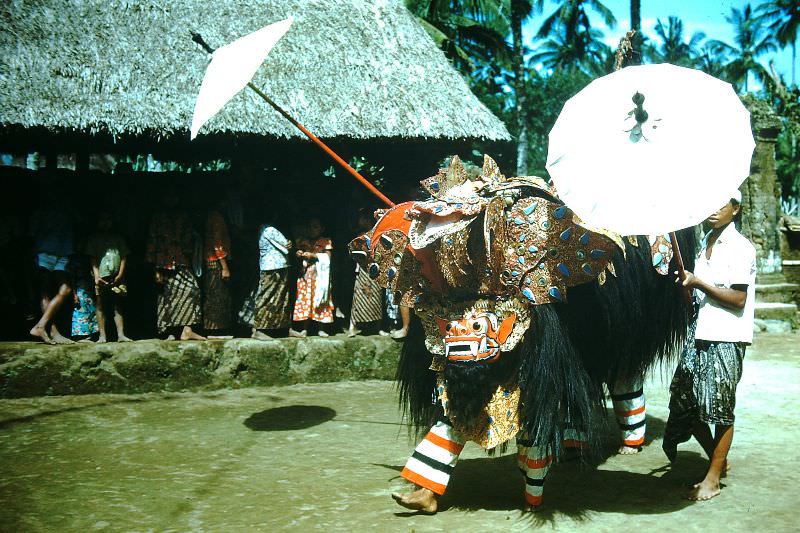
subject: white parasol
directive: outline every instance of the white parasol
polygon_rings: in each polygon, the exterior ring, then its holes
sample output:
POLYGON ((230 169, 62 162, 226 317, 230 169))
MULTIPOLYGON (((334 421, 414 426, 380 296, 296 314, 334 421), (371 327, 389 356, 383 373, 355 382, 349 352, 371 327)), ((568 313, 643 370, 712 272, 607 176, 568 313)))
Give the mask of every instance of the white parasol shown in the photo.
POLYGON ((324 151, 376 196, 391 208, 396 205, 328 146, 251 82, 252 78, 276 43, 287 32, 294 21, 293 17, 264 27, 216 50, 212 49, 198 33, 192 33, 192 40, 198 44, 213 57, 207 68, 196 102, 191 128, 191 140, 195 138, 200 128, 221 109, 232 98, 245 87, 249 88, 324 151))
POLYGON ((289 29, 294 19, 290 17, 279 22, 273 23, 217 49, 213 52, 212 59, 208 66, 197 97, 191 127, 191 139, 194 139, 203 125, 221 110, 223 106, 249 83, 274 46, 289 29))
POLYGON ((697 224, 724 205, 750 172, 750 162, 754 146, 749 114, 731 85, 697 70, 665 64, 626 67, 594 81, 567 102, 550 133, 547 168, 563 201, 587 223, 625 235, 664 234, 697 224))

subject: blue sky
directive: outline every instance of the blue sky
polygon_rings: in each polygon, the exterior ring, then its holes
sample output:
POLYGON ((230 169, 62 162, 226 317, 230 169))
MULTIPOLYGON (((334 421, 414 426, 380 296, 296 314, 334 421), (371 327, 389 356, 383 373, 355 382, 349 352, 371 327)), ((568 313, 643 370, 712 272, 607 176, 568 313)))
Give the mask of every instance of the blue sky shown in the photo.
MULTIPOLYGON (((733 45, 733 27, 724 18, 731 13, 731 8, 743 9, 748 2, 755 8, 762 2, 757 0, 750 2, 743 0, 641 0, 641 16, 642 30, 652 38, 655 34, 653 28, 659 18, 665 23, 670 15, 678 16, 683 22, 686 41, 695 31, 703 31, 708 39, 717 39, 733 45)), ((630 29, 630 0, 600 0, 614 13, 618 23, 614 29, 609 29, 591 9, 587 9, 594 27, 603 31, 606 43, 615 48, 623 34, 630 29)), ((526 45, 532 47, 532 41, 544 18, 556 9, 557 3, 552 0, 546 0, 543 14, 531 17, 526 23, 523 31, 526 45)), ((791 50, 787 48, 776 53, 763 56, 759 59, 766 67, 771 57, 775 62, 775 68, 788 82, 791 74, 791 50)), ((796 67, 799 73, 800 67, 796 67)))

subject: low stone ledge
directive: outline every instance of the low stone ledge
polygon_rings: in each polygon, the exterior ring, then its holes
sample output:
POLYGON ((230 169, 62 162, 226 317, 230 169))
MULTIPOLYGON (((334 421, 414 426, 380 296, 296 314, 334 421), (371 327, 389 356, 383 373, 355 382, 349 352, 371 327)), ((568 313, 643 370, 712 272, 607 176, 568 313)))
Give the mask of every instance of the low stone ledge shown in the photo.
POLYGON ((307 382, 326 382, 368 379, 394 379, 401 344, 388 338, 376 336, 350 338, 336 336, 327 338, 283 339, 264 341, 237 339, 224 341, 186 342, 147 340, 130 343, 86 344, 51 346, 30 342, 0 343, 0 397, 8 398, 33 396, 101 393, 132 393, 277 385, 307 382))

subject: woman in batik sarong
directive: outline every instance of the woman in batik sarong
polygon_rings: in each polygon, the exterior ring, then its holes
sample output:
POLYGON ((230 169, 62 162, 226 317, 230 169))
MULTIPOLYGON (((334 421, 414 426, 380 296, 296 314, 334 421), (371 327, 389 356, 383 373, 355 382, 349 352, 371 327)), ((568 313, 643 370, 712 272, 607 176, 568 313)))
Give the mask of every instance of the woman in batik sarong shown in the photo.
POLYGON ((192 268, 195 239, 195 235, 186 213, 178 208, 176 192, 166 192, 163 210, 154 215, 150 225, 147 246, 146 260, 154 266, 156 283, 161 287, 157 299, 157 327, 160 334, 167 334, 169 340, 175 340, 175 333, 180 330, 180 340, 207 340, 192 329, 201 323, 201 299, 199 282, 192 268))
POLYGON ((733 221, 740 213, 741 194, 736 190, 728 203, 706 220, 711 229, 705 237, 693 273, 688 271, 682 285, 694 290, 698 306, 696 321, 691 327, 689 336, 671 385, 670 413, 662 446, 670 460, 675 461, 678 445, 694 436, 709 456, 710 466, 703 480, 694 485, 688 496, 691 500, 709 500, 720 493, 720 478, 727 469, 727 456, 733 437, 736 387, 741 377, 746 345, 752 342, 753 333, 756 254, 753 245, 738 232, 733 221), (713 436, 710 425, 715 425, 713 436))
POLYGON ((323 329, 325 324, 331 324, 334 320, 334 307, 332 293, 331 258, 333 249, 331 239, 322 236, 323 227, 318 219, 311 219, 305 229, 305 235, 298 239, 296 256, 301 260, 301 275, 297 281, 297 292, 293 316, 293 321, 302 325, 292 328, 291 335, 305 336, 309 330, 308 321, 317 323, 319 336, 329 336, 328 332, 323 329))
POLYGON ((257 339, 266 340, 273 337, 264 331, 272 332, 279 330, 286 330, 290 325, 289 262, 289 254, 293 244, 272 224, 277 218, 273 212, 268 223, 262 225, 259 231, 259 268, 260 272, 258 284, 253 296, 252 337, 257 339))
MULTIPOLYGON (((383 295, 386 290, 380 287, 369 275, 366 270, 356 263, 356 274, 351 312, 350 325, 347 333, 350 338, 362 332, 356 326, 367 327, 373 326, 383 318, 383 295)), ((370 230, 375 222, 368 209, 361 209, 359 212, 357 233, 362 234, 370 230)))
POLYGON ((231 243, 227 225, 224 218, 219 209, 212 209, 208 214, 206 221, 204 245, 205 269, 203 280, 204 297, 203 306, 203 316, 204 328, 208 331, 228 330, 231 326, 232 318, 232 305, 230 289, 228 284, 231 275, 229 267, 231 243))

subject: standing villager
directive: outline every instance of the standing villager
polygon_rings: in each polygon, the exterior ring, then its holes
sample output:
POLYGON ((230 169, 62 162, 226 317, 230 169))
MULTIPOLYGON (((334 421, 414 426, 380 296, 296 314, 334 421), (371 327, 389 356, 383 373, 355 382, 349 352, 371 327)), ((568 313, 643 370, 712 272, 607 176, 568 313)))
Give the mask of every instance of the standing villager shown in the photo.
POLYGON ((192 327, 201 323, 200 290, 197 278, 191 267, 194 248, 194 234, 188 217, 177 205, 177 195, 173 192, 167 192, 164 201, 164 209, 153 216, 150 226, 147 247, 146 260, 154 266, 156 283, 160 286, 157 302, 157 327, 160 334, 168 333, 170 341, 175 338, 173 330, 180 329, 180 340, 207 340, 194 331, 192 327))
POLYGON ((78 340, 82 342, 91 342, 91 337, 99 331, 96 301, 94 295, 94 289, 88 257, 81 255, 75 255, 70 263, 70 270, 74 281, 73 294, 74 307, 72 311, 71 334, 73 340, 78 340))
POLYGON ((254 297, 254 305, 252 325, 253 329, 252 337, 258 339, 265 340, 273 338, 264 331, 284 330, 290 326, 289 261, 289 254, 293 244, 273 224, 276 217, 273 212, 270 222, 261 226, 259 233, 259 281, 254 297))
MULTIPOLYGON (((379 322, 383 316, 383 296, 385 291, 371 278, 366 270, 356 263, 356 273, 351 311, 350 325, 347 334, 352 337, 362 332, 356 326, 370 325, 379 322)), ((370 214, 368 209, 361 209, 358 214, 357 231, 362 234, 371 228, 374 221, 370 214)))
POLYGON ((302 330, 293 329, 290 334, 294 336, 306 336, 308 329, 308 321, 318 323, 318 335, 323 336, 328 336, 322 325, 334 323, 334 308, 332 291, 331 260, 333 248, 331 239, 322 236, 323 227, 319 220, 315 218, 309 221, 305 229, 306 235, 298 240, 298 249, 295 255, 302 260, 302 274, 297 281, 297 293, 293 316, 293 321, 302 324, 302 330))
POLYGON ((229 267, 231 242, 226 222, 219 209, 212 209, 206 219, 204 244, 205 272, 203 278, 204 299, 203 306, 203 320, 205 329, 211 331, 226 330, 231 327, 232 319, 232 302, 229 284, 231 273, 229 267))
POLYGON ((97 225, 97 231, 88 239, 86 251, 90 258, 96 298, 96 312, 99 331, 98 344, 107 342, 107 317, 112 315, 116 328, 118 342, 128 342, 132 340, 125 335, 124 326, 124 301, 127 295, 127 286, 125 282, 125 275, 127 267, 127 258, 130 252, 127 244, 124 238, 114 230, 112 214, 108 211, 102 211, 99 215, 97 225))
POLYGON ((45 206, 34 212, 30 222, 30 231, 33 239, 39 275, 42 316, 30 331, 31 335, 49 344, 66 344, 74 342, 61 334, 56 324, 58 313, 72 302, 72 286, 67 273, 70 257, 74 252, 74 239, 72 218, 58 202, 63 202, 54 185, 45 189, 45 206))
POLYGON ((727 467, 727 457, 733 438, 736 387, 741 377, 746 346, 752 343, 755 302, 756 251, 752 244, 738 232, 733 221, 741 212, 741 194, 736 190, 728 203, 707 219, 710 229, 703 241, 694 272, 687 272, 682 285, 693 290, 699 307, 671 385, 670 413, 663 441, 663 448, 670 461, 676 460, 677 446, 694 436, 708 454, 710 465, 703 480, 694 485, 688 496, 691 500, 707 500, 720 494, 720 479, 727 467), (710 425, 716 426, 713 436, 710 425))

